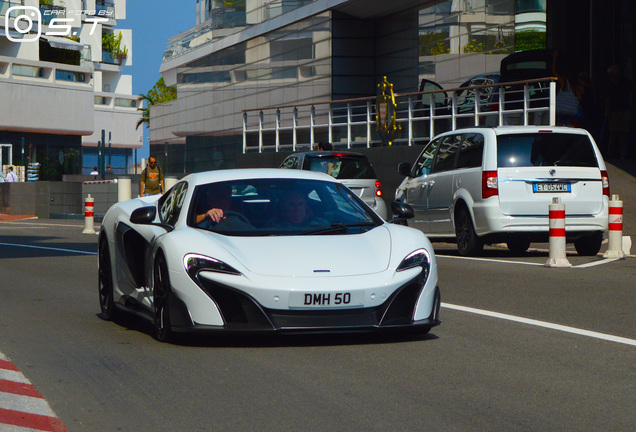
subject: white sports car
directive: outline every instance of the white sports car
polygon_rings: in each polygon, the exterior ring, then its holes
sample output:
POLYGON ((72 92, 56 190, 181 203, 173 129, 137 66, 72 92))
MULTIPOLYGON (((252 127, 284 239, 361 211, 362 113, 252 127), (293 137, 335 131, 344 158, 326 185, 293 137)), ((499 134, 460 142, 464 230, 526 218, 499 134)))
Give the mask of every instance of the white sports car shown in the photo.
MULTIPOLYGON (((293 170, 268 169, 214 171, 188 175, 162 196, 138 198, 116 204, 105 215, 99 234, 99 297, 103 318, 112 319, 123 310, 138 314, 154 322, 155 337, 162 342, 178 331, 240 331, 319 332, 394 329, 412 329, 424 333, 439 324, 440 293, 437 284, 437 267, 431 243, 421 231, 398 224, 386 223, 345 186, 325 174, 293 170)), ((413 214, 407 204, 395 203, 393 210, 398 216, 397 223, 413 214)))

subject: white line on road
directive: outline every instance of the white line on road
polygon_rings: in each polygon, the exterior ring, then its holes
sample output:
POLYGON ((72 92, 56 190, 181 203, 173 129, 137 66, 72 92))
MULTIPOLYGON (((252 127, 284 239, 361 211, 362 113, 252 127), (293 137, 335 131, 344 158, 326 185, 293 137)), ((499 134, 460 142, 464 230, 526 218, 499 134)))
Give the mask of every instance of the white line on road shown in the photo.
POLYGON ((636 340, 607 334, 590 331, 562 325, 531 319, 500 313, 451 304, 446 303, 442 303, 442 307, 459 311, 481 315, 536 326, 560 331, 589 337, 629 345, 636 346, 636 340))
POLYGON ((29 245, 20 245, 8 243, 0 243, 0 246, 8 246, 28 248, 47 250, 57 251, 62 252, 67 252, 80 254, 93 255, 97 255, 97 253, 88 251, 74 250, 59 248, 46 247, 29 245))
MULTIPOLYGON (((436 254, 436 258, 446 258, 468 260, 488 262, 511 264, 527 265, 534 266, 540 266, 544 267, 546 264, 518 261, 503 260, 488 258, 468 257, 436 254)), ((570 268, 586 268, 610 263, 618 260, 621 258, 609 258, 601 260, 574 266, 570 268)))
POLYGON ((539 263, 535 263, 516 261, 503 260, 484 258, 466 257, 460 256, 446 255, 442 255, 436 254, 436 258, 445 258, 458 259, 478 261, 482 261, 499 263, 516 264, 536 266, 543 266, 544 264, 539 263))
POLYGON ((588 263, 575 266, 573 267, 576 268, 584 268, 591 267, 608 263, 622 259, 620 258, 609 258, 600 261, 596 261, 588 263))

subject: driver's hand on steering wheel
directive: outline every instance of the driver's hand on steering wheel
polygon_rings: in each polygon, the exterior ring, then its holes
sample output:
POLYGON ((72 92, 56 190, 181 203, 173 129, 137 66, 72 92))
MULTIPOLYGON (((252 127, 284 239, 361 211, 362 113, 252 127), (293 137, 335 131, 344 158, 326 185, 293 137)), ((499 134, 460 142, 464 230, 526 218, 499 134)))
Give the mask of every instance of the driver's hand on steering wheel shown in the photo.
POLYGON ((206 217, 207 217, 212 221, 218 223, 226 219, 226 215, 225 217, 222 209, 216 208, 214 208, 209 210, 206 213, 206 217))

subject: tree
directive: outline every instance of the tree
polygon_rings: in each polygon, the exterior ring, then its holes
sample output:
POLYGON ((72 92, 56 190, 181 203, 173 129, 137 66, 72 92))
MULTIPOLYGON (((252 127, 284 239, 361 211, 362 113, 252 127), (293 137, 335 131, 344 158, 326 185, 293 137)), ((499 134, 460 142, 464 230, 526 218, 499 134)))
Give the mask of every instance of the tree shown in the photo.
POLYGON ((177 93, 176 88, 167 86, 162 76, 155 84, 152 89, 147 92, 147 94, 140 94, 139 100, 142 101, 142 107, 137 109, 143 113, 141 117, 138 121, 136 126, 137 130, 143 123, 149 128, 150 120, 150 108, 148 107, 173 100, 177 98, 177 93), (146 107, 143 107, 143 102, 145 102, 146 107))

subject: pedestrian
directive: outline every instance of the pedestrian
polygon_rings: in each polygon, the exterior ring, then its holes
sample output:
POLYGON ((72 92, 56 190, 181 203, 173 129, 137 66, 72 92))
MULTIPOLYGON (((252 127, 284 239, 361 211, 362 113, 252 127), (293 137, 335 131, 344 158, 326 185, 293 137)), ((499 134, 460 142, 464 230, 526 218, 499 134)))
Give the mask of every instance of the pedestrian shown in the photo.
POLYGON ((93 176, 93 180, 96 180, 99 173, 97 167, 93 167, 93 169, 91 173, 89 174, 93 176))
POLYGON ((576 126, 581 114, 581 109, 580 102, 575 92, 575 87, 572 83, 566 71, 564 71, 565 67, 558 62, 559 52, 554 50, 553 57, 552 72, 558 79, 559 89, 556 96, 556 121, 557 125, 568 126, 576 126))
POLYGON ((597 113, 592 81, 589 72, 581 72, 578 76, 578 81, 575 93, 580 102, 581 114, 578 120, 578 127, 586 129, 589 132, 593 134, 596 132, 597 118, 597 113))
POLYGON ((618 65, 613 65, 607 70, 608 82, 605 109, 605 117, 609 126, 609 141, 607 155, 608 158, 627 158, 628 154, 628 146, 631 118, 631 93, 633 89, 633 85, 630 80, 621 75, 618 65))
POLYGON ((7 182, 17 182, 18 180, 16 175, 13 171, 13 166, 9 166, 8 169, 8 171, 6 179, 7 182))
POLYGON ((332 144, 327 142, 322 141, 318 143, 317 148, 320 151, 332 151, 333 149, 333 148, 332 144))
POLYGON ((106 167, 105 175, 106 174, 114 174, 113 170, 112 169, 110 164, 109 163, 106 167))
POLYGON ((146 196, 160 194, 164 192, 164 177, 161 169, 156 164, 156 159, 154 156, 150 156, 148 160, 148 165, 142 172, 140 180, 140 196, 146 196))

